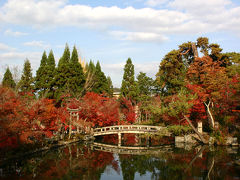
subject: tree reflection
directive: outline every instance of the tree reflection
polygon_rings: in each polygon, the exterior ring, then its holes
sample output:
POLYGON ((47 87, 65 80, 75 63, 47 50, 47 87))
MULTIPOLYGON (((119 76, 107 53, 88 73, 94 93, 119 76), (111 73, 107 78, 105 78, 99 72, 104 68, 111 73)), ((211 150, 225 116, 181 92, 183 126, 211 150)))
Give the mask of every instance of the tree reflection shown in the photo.
POLYGON ((70 179, 74 178, 81 179, 100 179, 101 175, 105 171, 106 166, 111 165, 113 169, 119 173, 118 163, 115 161, 112 153, 97 151, 92 151, 89 147, 76 145, 70 145, 47 153, 40 154, 39 153, 37 157, 33 157, 28 159, 22 159, 19 164, 15 168, 10 169, 15 162, 10 163, 2 167, 4 172, 4 176, 11 177, 11 179, 17 178, 19 176, 23 176, 27 179, 37 178, 42 179, 70 179), (20 172, 21 173, 17 174, 13 172, 20 168, 20 172))
POLYGON ((97 151, 90 147, 78 144, 74 144, 50 151, 46 151, 28 158, 6 162, 2 162, 0 165, 0 178, 13 179, 80 179, 85 180, 94 179, 100 179, 106 176, 106 171, 112 170, 118 176, 122 176, 123 179, 128 180, 136 179, 140 177, 150 179, 232 179, 240 179, 240 167, 235 165, 234 162, 239 156, 239 150, 233 151, 229 155, 227 149, 222 147, 212 150, 207 146, 194 148, 191 150, 186 150, 178 148, 154 150, 154 153, 142 155, 127 154, 121 154, 115 155, 109 152, 97 151))
POLYGON ((123 179, 127 180, 128 179, 132 180, 136 178, 136 173, 139 173, 140 177, 141 176, 151 173, 151 179, 191 179, 195 178, 212 179, 221 179, 226 176, 228 180, 234 177, 240 177, 239 172, 240 167, 235 167, 231 158, 227 153, 225 149, 221 149, 214 152, 209 151, 208 147, 204 146, 195 152, 195 150, 187 151, 180 149, 176 149, 172 152, 160 153, 153 155, 155 156, 143 155, 142 156, 136 155, 119 155, 123 177, 123 179))

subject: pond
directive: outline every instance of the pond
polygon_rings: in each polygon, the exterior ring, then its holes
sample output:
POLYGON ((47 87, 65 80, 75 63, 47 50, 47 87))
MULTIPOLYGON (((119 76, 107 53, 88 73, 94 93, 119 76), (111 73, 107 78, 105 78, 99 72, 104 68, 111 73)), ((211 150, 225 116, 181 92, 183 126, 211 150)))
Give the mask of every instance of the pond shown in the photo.
POLYGON ((240 166, 235 163, 240 157, 239 148, 227 147, 220 147, 198 146, 194 147, 187 145, 181 145, 143 146, 137 148, 136 146, 124 147, 119 147, 113 144, 109 145, 105 145, 99 142, 89 144, 77 143, 47 151, 35 154, 30 157, 26 157, 21 159, 2 162, 0 165, 0 179, 71 179, 96 180, 123 179, 127 180, 140 179, 222 179, 240 179, 240 166))

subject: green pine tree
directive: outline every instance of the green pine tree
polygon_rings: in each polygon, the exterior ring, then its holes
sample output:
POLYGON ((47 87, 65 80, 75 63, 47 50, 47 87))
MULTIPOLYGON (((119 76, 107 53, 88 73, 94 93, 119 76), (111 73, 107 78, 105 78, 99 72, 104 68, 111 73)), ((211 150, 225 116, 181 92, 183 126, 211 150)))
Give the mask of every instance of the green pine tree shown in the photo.
POLYGON ((113 90, 114 92, 112 81, 109 75, 107 78, 108 85, 108 89, 107 92, 111 98, 112 96, 113 98, 113 90))
POLYGON ((137 77, 138 86, 139 90, 139 94, 140 96, 144 95, 149 96, 152 94, 153 86, 153 79, 147 76, 146 73, 140 72, 137 77))
POLYGON ((108 93, 108 82, 106 77, 104 73, 103 71, 102 73, 101 67, 99 61, 98 61, 96 65, 96 67, 94 77, 94 84, 92 90, 93 92, 101 94, 104 93, 108 93))
POLYGON ((179 51, 175 50, 173 50, 167 54, 161 62, 160 64, 158 73, 156 75, 156 83, 157 89, 159 89, 161 94, 165 96, 168 95, 172 95, 178 92, 184 85, 184 81, 186 74, 186 69, 183 62, 182 61, 181 56, 179 56, 179 51))
POLYGON ((29 92, 33 90, 34 89, 33 84, 34 78, 33 80, 32 73, 31 65, 30 63, 28 59, 27 59, 24 64, 23 73, 21 77, 21 79, 18 84, 18 89, 22 92, 29 92))
POLYGON ((9 68, 10 67, 7 68, 2 81, 2 85, 6 87, 15 88, 16 87, 16 83, 14 82, 12 74, 9 68))
POLYGON ((121 88, 121 96, 125 97, 126 98, 131 100, 134 105, 137 101, 137 93, 138 95, 137 89, 138 91, 137 83, 135 82, 134 71, 134 66, 130 58, 127 59, 124 69, 124 73, 121 88))
POLYGON ((71 76, 69 78, 69 86, 70 90, 73 94, 77 94, 80 93, 83 89, 84 84, 85 82, 85 78, 82 66, 81 65, 79 62, 78 53, 76 47, 74 46, 72 53, 72 55, 70 61, 70 66, 71 76))
POLYGON ((70 51, 68 45, 66 44, 64 52, 62 56, 59 61, 58 65, 56 69, 56 72, 53 83, 56 90, 54 96, 57 99, 59 99, 60 96, 65 93, 71 93, 70 88, 69 78, 70 78, 72 74, 71 75, 70 64, 70 51))
POLYGON ((53 85, 54 87, 54 77, 56 73, 55 64, 55 60, 54 55, 52 49, 49 53, 47 60, 46 67, 46 78, 47 92, 46 97, 49 98, 53 98, 54 94, 53 85))
POLYGON ((147 76, 146 73, 141 72, 137 75, 138 93, 138 101, 141 102, 138 110, 139 110, 140 116, 139 115, 139 120, 148 120, 149 116, 147 115, 149 104, 151 104, 151 99, 153 91, 153 85, 154 87, 153 81, 154 83, 153 79, 147 76))
POLYGON ((84 87, 85 81, 85 76, 83 70, 83 68, 79 62, 78 53, 76 47, 74 46, 71 57, 70 55, 70 51, 68 46, 67 43, 63 54, 63 55, 60 59, 56 70, 56 74, 54 79, 54 83, 56 91, 55 96, 58 99, 62 94, 67 93, 72 95, 73 96, 77 96, 82 95, 84 87))
POLYGON ((68 44, 66 44, 63 55, 60 59, 58 65, 59 66, 63 65, 61 64, 66 65, 68 63, 70 63, 70 50, 68 44))
POLYGON ((46 70, 47 62, 47 58, 46 51, 44 51, 42 57, 41 61, 40 66, 37 71, 36 73, 35 82, 35 90, 37 90, 39 95, 41 96, 45 95, 45 91, 46 92, 48 87, 47 86, 46 79, 48 78, 47 75, 47 68, 46 70))
POLYGON ((236 76, 240 74, 240 53, 232 52, 228 52, 230 53, 224 53, 223 57, 228 60, 224 60, 229 62, 227 68, 227 72, 229 77, 231 77, 236 76))

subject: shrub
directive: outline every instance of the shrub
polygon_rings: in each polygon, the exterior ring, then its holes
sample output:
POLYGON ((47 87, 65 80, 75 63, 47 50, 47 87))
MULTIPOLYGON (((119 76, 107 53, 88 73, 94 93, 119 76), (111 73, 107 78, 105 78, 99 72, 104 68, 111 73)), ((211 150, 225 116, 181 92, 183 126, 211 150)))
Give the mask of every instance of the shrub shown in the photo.
POLYGON ((176 136, 188 134, 192 133, 192 130, 190 126, 175 125, 172 125, 167 127, 169 131, 175 135, 176 136))

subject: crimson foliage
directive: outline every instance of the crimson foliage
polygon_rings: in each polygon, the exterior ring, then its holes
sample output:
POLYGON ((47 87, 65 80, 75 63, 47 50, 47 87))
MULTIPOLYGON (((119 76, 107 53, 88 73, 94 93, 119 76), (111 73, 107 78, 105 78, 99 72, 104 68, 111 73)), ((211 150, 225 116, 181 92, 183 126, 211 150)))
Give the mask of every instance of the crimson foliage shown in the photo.
POLYGON ((53 100, 45 99, 34 100, 33 94, 29 93, 23 94, 17 94, 12 90, 8 88, 0 87, 0 146, 9 146, 13 141, 15 146, 24 143, 32 143, 37 141, 40 142, 45 137, 52 137, 52 132, 58 128, 59 124, 58 122, 62 120, 63 109, 61 111, 54 106, 53 100))
POLYGON ((102 95, 97 94, 93 92, 88 92, 83 98, 76 100, 78 99, 71 99, 68 104, 68 107, 73 109, 78 108, 79 108, 79 113, 80 121, 83 120, 83 121, 92 123, 92 126, 97 127, 110 126, 119 124, 119 104, 115 99, 106 97, 102 95))

